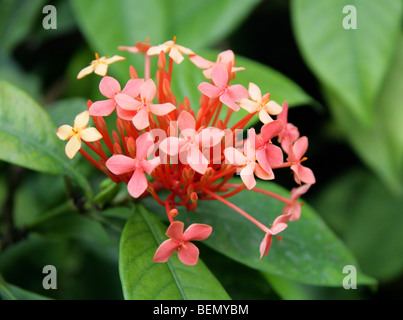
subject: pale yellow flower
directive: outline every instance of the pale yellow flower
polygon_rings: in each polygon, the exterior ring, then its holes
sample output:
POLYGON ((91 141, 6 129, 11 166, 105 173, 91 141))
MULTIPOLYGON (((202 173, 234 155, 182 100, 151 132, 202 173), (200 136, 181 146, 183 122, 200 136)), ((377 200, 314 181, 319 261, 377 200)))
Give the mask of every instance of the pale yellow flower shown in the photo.
POLYGON ((76 116, 74 123, 74 128, 69 125, 63 125, 57 130, 56 135, 62 140, 69 140, 65 148, 66 154, 71 160, 81 148, 81 140, 88 142, 93 142, 101 139, 102 137, 101 133, 95 128, 90 127, 86 127, 89 121, 89 111, 84 111, 76 116))
POLYGON ((115 55, 111 57, 100 57, 96 52, 95 57, 96 59, 92 61, 90 65, 81 70, 77 76, 77 79, 80 79, 93 72, 101 76, 105 76, 107 73, 108 66, 113 63, 119 61, 125 60, 125 58, 117 55, 115 55))
POLYGON ((173 59, 177 64, 181 63, 184 59, 185 58, 181 55, 184 54, 189 55, 194 54, 192 50, 182 46, 175 43, 177 37, 173 37, 175 38, 166 42, 160 45, 154 46, 149 48, 147 52, 147 55, 159 55, 162 50, 165 53, 169 52, 169 57, 173 59))

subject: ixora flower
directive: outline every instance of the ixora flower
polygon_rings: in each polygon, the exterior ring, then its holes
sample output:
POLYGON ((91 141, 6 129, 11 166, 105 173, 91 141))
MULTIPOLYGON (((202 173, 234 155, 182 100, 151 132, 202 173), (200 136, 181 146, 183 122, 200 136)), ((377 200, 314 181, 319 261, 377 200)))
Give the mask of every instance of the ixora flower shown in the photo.
POLYGON ((257 85, 253 83, 249 83, 249 90, 248 90, 251 100, 243 98, 240 102, 240 106, 244 109, 248 111, 249 113, 253 113, 258 112, 260 121, 265 124, 266 124, 274 120, 269 115, 277 115, 282 112, 282 107, 276 102, 272 100, 269 100, 270 94, 268 93, 262 96, 261 91, 257 85))
POLYGON ((181 54, 190 55, 194 54, 193 51, 187 48, 180 45, 176 44, 176 37, 174 37, 174 39, 166 42, 160 45, 154 46, 149 48, 147 52, 147 55, 153 56, 154 55, 159 55, 162 50, 165 54, 169 52, 169 56, 175 63, 180 64, 184 59, 183 55, 181 54))
POLYGON ((132 197, 137 198, 143 194, 146 191, 148 183, 145 173, 150 175, 155 168, 160 162, 160 158, 154 158, 150 160, 146 160, 152 151, 153 139, 149 133, 143 133, 136 141, 136 156, 133 158, 123 155, 114 155, 106 161, 106 167, 115 175, 132 174, 128 183, 128 192, 132 197))
POLYGON ((100 57, 96 52, 95 57, 95 58, 88 67, 86 67, 79 72, 76 79, 80 79, 88 75, 93 72, 101 76, 105 76, 107 73, 108 66, 113 63, 119 61, 125 60, 125 58, 117 55, 115 55, 111 57, 100 57))
POLYGON ((62 140, 69 140, 65 148, 66 154, 71 160, 81 148, 81 141, 92 142, 100 140, 102 136, 99 131, 95 128, 87 127, 89 120, 89 111, 85 111, 76 116, 74 123, 74 128, 69 125, 63 125, 58 129, 56 133, 58 137, 62 140))
POLYGON ((179 260, 186 265, 193 265, 197 264, 199 253, 198 249, 191 241, 199 241, 204 240, 209 237, 212 231, 212 227, 204 224, 192 224, 184 231, 184 223, 180 221, 176 221, 171 223, 167 230, 166 234, 170 239, 164 241, 159 247, 155 253, 153 260, 155 262, 166 262, 175 251, 177 251, 179 260))
POLYGON ((233 110, 237 112, 240 108, 237 103, 244 99, 248 97, 248 93, 246 89, 241 85, 237 84, 230 86, 228 84, 229 78, 227 69, 223 65, 217 64, 212 71, 212 80, 215 85, 205 82, 201 83, 198 88, 203 94, 212 99, 217 98, 224 104, 233 110))
POLYGON ((204 59, 189 49, 177 44, 175 39, 154 47, 148 40, 144 43, 135 42, 134 47, 118 47, 131 53, 144 55, 144 78, 139 77, 133 65, 127 72, 130 78, 122 90, 118 80, 106 75, 106 69, 110 63, 121 60, 117 55, 111 58, 98 58, 80 72, 80 77, 93 71, 103 75, 99 85, 100 92, 106 99, 93 102, 89 100, 85 111, 77 116, 73 127, 66 125, 60 127, 57 134, 60 139, 69 140, 66 146, 66 154, 71 159, 78 151, 93 165, 115 182, 127 184, 128 195, 138 201, 145 197, 152 197, 166 213, 169 223, 166 234, 169 238, 160 244, 154 255, 154 262, 166 262, 176 251, 180 261, 187 265, 195 265, 199 257, 199 251, 192 241, 202 241, 211 235, 214 226, 198 223, 191 224, 184 232, 184 223, 180 221, 183 214, 182 207, 188 211, 196 210, 201 201, 217 201, 231 209, 256 226, 256 231, 262 233, 263 239, 260 244, 256 242, 256 251, 260 253, 260 258, 269 253, 274 236, 281 240, 280 233, 301 217, 300 197, 307 192, 315 180, 312 170, 302 165, 308 146, 308 138, 299 134, 298 128, 288 122, 288 105, 285 101, 282 106, 269 99, 270 93, 262 94, 258 84, 249 81, 248 91, 241 83, 234 83, 237 72, 245 68, 235 67, 235 54, 230 50, 222 51, 214 62, 204 59), (241 192, 256 192, 275 199, 283 204, 283 209, 273 221, 272 226, 267 226, 230 201, 231 197, 241 192), (193 91, 201 93, 198 105, 193 105, 187 97, 180 102, 172 88, 178 87, 172 83, 172 71, 174 64, 182 62, 187 56, 208 80, 196 85, 193 91), (275 171, 289 168, 298 187, 293 189, 288 197, 257 187, 257 179, 275 180, 275 171), (246 138, 240 133, 257 113, 263 125, 258 132, 253 127, 248 129, 246 138), (242 108, 250 112, 229 127, 231 116, 242 108), (154 56, 158 56, 155 78, 151 74, 151 64, 154 56), (239 174, 242 179, 233 184, 231 179, 239 174), (96 128, 87 127, 90 116, 96 128))

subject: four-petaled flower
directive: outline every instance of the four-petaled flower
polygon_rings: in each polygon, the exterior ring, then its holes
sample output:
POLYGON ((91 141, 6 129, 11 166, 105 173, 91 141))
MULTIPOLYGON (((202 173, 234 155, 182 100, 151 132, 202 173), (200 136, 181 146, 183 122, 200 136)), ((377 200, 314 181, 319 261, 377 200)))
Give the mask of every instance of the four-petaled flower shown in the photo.
POLYGON ((311 169, 306 167, 301 164, 302 160, 303 161, 307 159, 303 157, 307 150, 308 146, 308 138, 304 136, 296 140, 292 145, 289 150, 288 161, 292 164, 290 168, 294 173, 294 177, 295 181, 299 184, 302 182, 309 184, 314 184, 316 181, 315 177, 311 169))
POLYGON ((154 104, 153 100, 156 94, 156 85, 152 79, 148 79, 141 85, 139 95, 140 93, 140 100, 138 100, 129 95, 122 92, 122 93, 116 95, 115 99, 119 105, 123 108, 126 114, 125 116, 122 116, 123 119, 132 120, 132 121, 137 130, 142 130, 146 128, 150 125, 149 119, 150 113, 158 116, 162 116, 167 114, 177 108, 171 103, 154 104))
POLYGON ((127 83, 123 90, 121 90, 121 87, 118 81, 112 77, 108 76, 104 76, 100 82, 99 87, 100 92, 108 99, 104 100, 97 101, 92 104, 89 109, 90 115, 95 116, 107 116, 111 114, 116 108, 118 116, 122 118, 126 118, 126 110, 120 107, 116 99, 115 99, 118 94, 123 94, 127 95, 131 97, 137 97, 140 91, 140 87, 144 81, 143 79, 130 79, 127 83))
POLYGON ((251 100, 245 98, 240 101, 240 106, 244 109, 250 113, 258 112, 259 118, 262 123, 266 124, 274 120, 269 115, 277 115, 282 112, 282 107, 278 103, 273 100, 270 100, 270 93, 266 93, 263 97, 260 89, 257 85, 253 83, 249 83, 249 87, 248 90, 251 100))
POLYGON ((227 161, 237 167, 241 167, 240 174, 242 180, 245 185, 249 190, 253 189, 256 185, 256 181, 253 174, 264 180, 269 180, 274 178, 273 172, 266 172, 260 164, 256 162, 256 144, 257 136, 256 138, 255 128, 248 129, 248 138, 244 145, 243 153, 235 148, 233 147, 229 147, 224 150, 224 154, 227 161))
POLYGON ((76 116, 74 122, 74 126, 72 127, 69 125, 63 125, 57 130, 56 134, 61 140, 65 140, 70 139, 66 145, 65 150, 67 156, 72 159, 81 148, 81 140, 88 142, 92 142, 100 140, 102 137, 101 133, 95 128, 87 127, 89 120, 89 111, 84 111, 76 116))
POLYGON ((239 102, 243 99, 248 97, 248 91, 242 85, 238 84, 229 86, 228 82, 229 78, 227 69, 223 66, 217 63, 212 70, 212 80, 214 84, 203 82, 197 87, 203 94, 212 99, 217 98, 224 104, 233 110, 237 112, 240 108, 237 102, 239 102))
POLYGON ((107 73, 108 66, 113 63, 119 61, 125 60, 125 58, 117 55, 115 55, 111 57, 100 57, 96 52, 95 57, 96 59, 91 62, 91 64, 80 71, 77 76, 77 79, 80 79, 93 72, 101 76, 105 76, 107 73))
POLYGON ((160 145, 160 150, 171 156, 179 155, 181 163, 188 164, 192 169, 201 174, 206 172, 209 162, 207 158, 203 154, 199 148, 204 148, 213 147, 219 143, 223 136, 223 132, 217 128, 209 127, 204 129, 199 132, 195 130, 196 124, 195 118, 187 111, 182 111, 178 118, 178 126, 182 136, 181 138, 171 137, 164 139, 160 145))
POLYGON ((224 66, 227 70, 230 69, 229 71, 230 75, 230 79, 235 78, 235 74, 237 71, 246 70, 242 67, 235 67, 235 56, 232 50, 227 50, 220 53, 217 58, 216 62, 209 61, 200 56, 195 54, 189 56, 189 60, 191 60, 199 69, 204 69, 203 74, 208 79, 212 79, 212 70, 216 64, 220 64, 224 66))
POLYGON ((181 55, 183 54, 190 55, 194 54, 193 51, 187 48, 180 45, 176 44, 176 40, 175 36, 174 39, 166 42, 162 44, 148 48, 147 55, 153 56, 154 55, 159 55, 162 50, 165 53, 169 52, 169 57, 178 64, 180 64, 184 59, 185 58, 181 55))
POLYGON ((112 173, 117 175, 132 174, 127 186, 129 194, 135 198, 141 196, 146 191, 148 183, 145 174, 146 173, 150 175, 156 166, 160 165, 160 158, 156 157, 149 160, 147 158, 153 150, 154 141, 150 133, 146 132, 139 137, 136 141, 136 156, 134 159, 124 155, 114 155, 105 162, 106 166, 112 173))
POLYGON ((199 257, 199 250, 191 241, 197 241, 204 240, 209 237, 212 231, 212 227, 204 224, 192 224, 184 231, 184 223, 180 221, 176 221, 171 223, 167 230, 166 234, 170 239, 165 240, 159 247, 155 253, 153 260, 155 262, 166 262, 175 251, 177 251, 179 260, 186 265, 196 265, 199 257))

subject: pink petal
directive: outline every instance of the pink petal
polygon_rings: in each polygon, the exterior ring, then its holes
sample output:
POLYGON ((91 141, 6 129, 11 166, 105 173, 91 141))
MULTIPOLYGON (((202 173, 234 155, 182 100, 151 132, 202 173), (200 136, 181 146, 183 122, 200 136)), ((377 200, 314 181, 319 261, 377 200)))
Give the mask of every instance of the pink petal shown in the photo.
POLYGON ((198 87, 198 90, 208 97, 211 98, 215 98, 219 97, 223 90, 224 89, 215 86, 211 84, 206 82, 202 82, 198 87))
POLYGON ((271 173, 272 171, 271 167, 267 158, 265 147, 256 151, 256 158, 258 162, 264 171, 266 171, 266 173, 271 173))
POLYGON ((198 55, 193 55, 189 56, 190 61, 195 64, 198 68, 202 69, 206 69, 211 68, 215 65, 215 63, 205 59, 198 55))
POLYGON ((103 100, 94 102, 90 107, 89 110, 90 115, 95 116, 107 116, 111 114, 114 110, 116 105, 116 103, 113 99, 109 99, 107 100, 103 100))
POLYGON ((141 160, 143 160, 147 158, 152 150, 153 150, 154 140, 151 135, 150 133, 146 132, 138 137, 136 140, 136 159, 141 160))
POLYGON ((212 70, 212 79, 215 85, 220 88, 227 86, 228 82, 228 72, 225 67, 219 64, 216 64, 212 70))
POLYGON ((212 227, 208 225, 204 224, 193 223, 185 231, 183 235, 183 241, 199 241, 204 240, 209 237, 212 232, 212 227))
POLYGON ((264 142, 267 143, 281 132, 283 128, 283 123, 279 120, 275 120, 262 126, 260 133, 261 136, 264 142))
POLYGON ((264 169, 262 167, 258 162, 255 166, 255 168, 254 172, 257 177, 263 180, 273 180, 275 177, 273 171, 267 171, 264 169))
POLYGON ((140 94, 141 98, 145 98, 147 102, 152 102, 153 98, 154 99, 156 92, 156 86, 153 80, 152 79, 148 79, 142 85, 140 89, 140 94))
POLYGON ((179 152, 179 151, 183 145, 183 141, 176 137, 168 137, 161 142, 159 146, 160 150, 164 152, 163 153, 167 154, 171 156, 177 155, 179 152))
POLYGON ((272 234, 275 235, 281 232, 287 228, 287 224, 285 223, 280 222, 273 224, 273 227, 271 229, 272 234))
POLYGON ((176 108, 173 104, 169 103, 165 103, 161 104, 149 104, 149 108, 151 112, 152 113, 158 116, 162 116, 167 114, 176 109, 176 108))
POLYGON ((282 106, 282 111, 281 113, 277 115, 277 119, 282 121, 284 126, 285 127, 288 121, 288 103, 285 101, 282 106))
POLYGON ((100 82, 99 87, 100 92, 106 97, 108 98, 112 98, 116 95, 115 94, 121 91, 121 87, 118 81, 112 77, 108 76, 104 76, 100 82))
POLYGON ((187 161, 191 168, 197 172, 203 175, 206 171, 208 166, 208 161, 203 154, 199 149, 200 148, 196 145, 192 144, 188 152, 187 157, 187 161))
POLYGON ((283 152, 281 148, 273 144, 270 143, 266 145, 265 150, 267 160, 271 168, 272 167, 277 167, 283 164, 283 156, 284 158, 283 152))
POLYGON ((260 260, 263 256, 264 255, 268 255, 269 250, 272 244, 272 235, 269 233, 267 233, 264 237, 260 245, 260 260))
POLYGON ((149 117, 148 110, 144 107, 143 106, 133 118, 132 121, 137 130, 142 130, 148 127, 149 125, 149 117))
POLYGON ((140 93, 140 88, 143 83, 144 83, 144 79, 129 79, 124 88, 121 92, 122 93, 126 94, 132 97, 132 98, 136 98, 140 93))
POLYGON ((118 105, 117 104, 116 110, 117 116, 122 119, 131 121, 136 114, 137 114, 137 110, 127 110, 123 108, 118 105))
POLYGON ((301 159, 306 152, 308 147, 308 138, 304 136, 294 142, 292 149, 294 154, 297 159, 301 159))
POLYGON ((249 190, 253 189, 256 185, 256 181, 254 177, 254 173, 255 165, 253 164, 248 164, 241 170, 240 175, 243 182, 248 189, 249 190))
POLYGON ((311 169, 301 165, 299 165, 299 171, 298 169, 300 180, 303 182, 307 184, 314 184, 316 181, 315 177, 312 170, 311 169))
POLYGON ((140 161, 140 166, 147 174, 151 175, 152 171, 160 164, 160 157, 155 157, 155 158, 148 160, 144 160, 140 161))
POLYGON ((167 239, 159 246, 155 253, 153 260, 153 262, 166 262, 174 252, 178 249, 179 245, 175 242, 170 239, 167 239))
POLYGON ((190 242, 186 242, 178 251, 178 257, 180 261, 186 265, 196 265, 198 261, 199 254, 199 250, 194 244, 190 242))
POLYGON ((222 94, 221 94, 220 98, 219 98, 222 103, 226 105, 230 108, 235 111, 239 111, 240 107, 235 103, 233 98, 226 91, 222 94))
POLYGON ((235 64, 235 56, 233 51, 231 50, 226 50, 221 52, 220 52, 217 58, 217 62, 222 64, 226 66, 230 63, 232 63, 233 67, 235 64))
POLYGON ((245 99, 249 97, 249 94, 245 87, 239 84, 235 84, 237 85, 233 85, 227 88, 227 92, 229 93, 231 97, 235 102, 239 102, 243 99, 245 99))
POLYGON ((232 164, 236 166, 241 166, 245 164, 247 159, 240 151, 232 147, 229 147, 224 150, 224 154, 227 161, 232 164))
POLYGON ((224 134, 221 129, 210 127, 204 129, 197 135, 195 139, 196 143, 197 143, 203 147, 211 147, 216 145, 221 142, 222 138, 224 134))
POLYGON ((114 174, 119 175, 131 172, 135 169, 135 160, 132 158, 122 155, 114 155, 108 159, 105 164, 108 169, 114 174))
POLYGON ((131 178, 128 183, 127 187, 129 193, 132 197, 137 198, 140 196, 146 191, 147 187, 147 179, 144 172, 141 168, 136 168, 131 178))
POLYGON ((135 111, 139 109, 142 105, 143 104, 139 101, 126 94, 120 93, 121 94, 117 94, 114 99, 115 99, 116 103, 122 108, 131 111, 135 111))
POLYGON ((167 230, 166 235, 170 238, 177 241, 183 241, 183 237, 184 223, 180 221, 175 221, 171 223, 167 230))
POLYGON ((311 186, 311 184, 305 184, 299 187, 295 188, 294 187, 291 191, 291 199, 294 200, 298 199, 304 194, 308 191, 311 186))
POLYGON ((187 129, 192 129, 194 133, 194 131, 196 126, 196 122, 194 116, 190 113, 184 110, 185 111, 181 111, 178 118, 178 126, 181 133, 187 129))

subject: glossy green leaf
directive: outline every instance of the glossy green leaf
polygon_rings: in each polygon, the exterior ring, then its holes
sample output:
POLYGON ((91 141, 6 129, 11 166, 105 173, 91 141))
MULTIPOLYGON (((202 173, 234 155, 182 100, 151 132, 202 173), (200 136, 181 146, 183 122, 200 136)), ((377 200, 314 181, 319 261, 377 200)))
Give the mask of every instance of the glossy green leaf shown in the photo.
POLYGON ((299 47, 306 62, 322 84, 329 88, 345 102, 343 108, 347 110, 362 124, 368 124, 375 120, 376 114, 375 103, 395 50, 401 28, 402 12, 403 6, 400 0, 371 1, 363 0, 328 0, 324 1, 310 0, 292 0, 291 9, 294 32, 299 47), (357 29, 344 29, 343 22, 348 24, 350 18, 355 19, 354 11, 342 11, 348 5, 355 7, 357 29))
MULTIPOLYGON (((345 275, 342 271, 344 266, 349 265, 357 266, 358 284, 371 284, 375 281, 360 272, 356 261, 352 254, 310 206, 306 204, 302 207, 301 219, 294 223, 290 223, 287 229, 282 232, 283 239, 280 243, 275 237, 269 254, 260 260, 259 245, 265 235, 258 227, 230 208, 218 201, 199 201, 197 210, 193 212, 188 212, 181 210, 177 218, 188 224, 198 222, 213 226, 213 235, 204 241, 205 244, 225 255, 252 268, 300 282, 310 284, 332 286, 342 286, 342 282, 345 275)), ((280 213, 284 205, 279 201, 261 194, 246 190, 230 198, 231 202, 247 212, 262 223, 269 226, 280 213)), ((288 192, 275 184, 266 182, 258 182, 257 186, 288 197, 288 192)), ((144 199, 144 204, 156 211, 158 205, 151 199, 144 199)))
MULTIPOLYGON (((316 103, 303 89, 290 79, 284 75, 268 66, 239 55, 235 54, 236 66, 243 67, 246 69, 238 72, 235 79, 231 81, 231 84, 242 84, 247 90, 250 82, 257 84, 261 88, 262 94, 271 93, 271 98, 281 104, 286 100, 291 107, 302 105, 307 105, 316 103)), ((173 70, 172 83, 172 90, 179 102, 183 101, 184 97, 188 97, 194 110, 197 110, 199 106, 199 101, 201 94, 197 88, 201 82, 208 81, 204 77, 202 71, 189 61, 184 61, 179 65, 175 65, 173 70)), ((196 53, 206 59, 215 62, 220 51, 214 50, 199 50, 196 53)), ((242 109, 232 115, 229 125, 233 125, 244 117, 248 113, 242 109)), ((223 107, 220 118, 225 120, 225 115, 227 111, 227 107, 223 107)), ((253 121, 258 121, 257 115, 253 121)))
POLYGON ((371 168, 388 187, 393 192, 398 194, 403 192, 403 130, 401 124, 403 120, 403 114, 401 104, 403 97, 403 36, 391 67, 376 103, 376 110, 377 120, 370 126, 362 125, 355 120, 351 112, 345 109, 345 104, 343 100, 332 91, 328 89, 324 91, 328 104, 336 122, 340 128, 346 139, 351 145, 366 165, 371 168))
POLYGON ((314 199, 315 206, 322 212, 325 219, 340 236, 355 255, 365 272, 381 281, 391 281, 400 275, 403 267, 403 217, 402 213, 403 203, 403 198, 392 193, 373 175, 361 168, 355 168, 332 181, 320 191, 314 199))
POLYGON ((193 1, 181 0, 150 0, 146 1, 138 0, 125 1, 119 0, 112 2, 105 0, 99 0, 81 1, 73 0, 72 4, 80 25, 90 43, 97 49, 116 50, 118 45, 131 45, 137 41, 144 41, 148 36, 154 45, 170 40, 176 36, 179 43, 196 49, 209 46, 221 40, 233 30, 251 11, 259 2, 259 0, 197 0, 193 1))
POLYGON ((166 232, 166 227, 147 210, 139 206, 135 213, 128 221, 123 231, 120 246, 120 256, 119 267, 123 290, 125 299, 132 300, 141 300, 145 299, 156 300, 195 300, 228 299, 229 297, 218 281, 199 258, 197 266, 188 266, 181 263, 175 254, 165 263, 154 263, 152 260, 155 252, 159 245, 168 238, 163 234, 166 232))
POLYGON ((139 0, 117 0, 112 2, 107 0, 92 0, 82 1, 72 0, 71 3, 80 27, 91 47, 101 55, 121 54, 129 59, 125 62, 114 65, 111 69, 111 74, 115 73, 128 78, 129 64, 134 64, 140 75, 144 69, 136 66, 143 64, 143 57, 125 52, 118 52, 118 46, 131 46, 137 41, 144 41, 148 37, 154 46, 176 37, 179 44, 195 49, 210 46, 221 40, 233 30, 251 11, 260 0, 196 0, 192 1, 180 0, 149 0, 145 1, 139 0))
POLYGON ((88 197, 91 192, 89 184, 75 168, 71 164, 63 152, 63 147, 64 143, 59 140, 56 135, 56 128, 48 115, 40 106, 21 90, 10 84, 4 81, 0 81, 0 159, 29 169, 45 173, 56 174, 66 174, 72 177, 85 192, 88 197))

